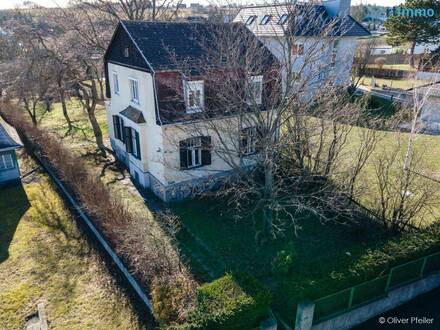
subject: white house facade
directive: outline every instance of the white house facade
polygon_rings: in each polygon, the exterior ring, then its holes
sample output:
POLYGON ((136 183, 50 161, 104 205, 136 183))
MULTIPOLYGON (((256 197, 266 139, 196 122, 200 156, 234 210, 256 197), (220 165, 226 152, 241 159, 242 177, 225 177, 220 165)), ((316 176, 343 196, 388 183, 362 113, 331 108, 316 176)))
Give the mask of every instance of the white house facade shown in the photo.
MULTIPOLYGON (((218 156, 219 146, 225 143, 225 137, 220 144, 218 133, 205 126, 199 115, 201 110, 209 107, 209 101, 215 93, 201 74, 195 74, 191 77, 183 76, 173 60, 175 56, 183 58, 190 56, 197 57, 200 52, 197 38, 203 37, 197 32, 209 33, 209 25, 198 23, 127 22, 119 23, 105 56, 105 68, 108 83, 106 92, 108 99, 106 105, 111 145, 117 156, 127 166, 134 181, 143 188, 149 189, 163 201, 181 200, 200 191, 217 187, 221 178, 230 177, 232 168, 228 162, 218 156), (166 52, 172 48, 173 56, 166 52), (194 127, 190 132, 185 128, 194 127)), ((243 166, 253 166, 256 155, 256 127, 241 123, 240 127, 235 116, 231 115, 214 119, 229 129, 230 137, 226 138, 226 144, 233 146, 240 144, 246 157, 242 162, 243 166)), ((262 93, 263 73, 252 76, 252 83, 260 93, 257 99, 262 103, 262 93)), ((242 32, 255 39, 251 32, 241 26, 242 32)))
MULTIPOLYGON (((107 114, 111 144, 117 156, 129 169, 131 176, 139 186, 149 189, 163 201, 180 200, 201 191, 216 187, 221 178, 229 177, 237 167, 232 164, 239 164, 239 168, 253 166, 258 156, 257 139, 261 128, 242 116, 238 119, 232 112, 224 111, 225 103, 216 101, 217 88, 222 88, 203 74, 204 69, 196 68, 195 63, 201 59, 206 51, 201 44, 215 49, 217 42, 208 42, 216 37, 215 24, 196 23, 121 21, 118 26, 104 57, 106 78, 107 114), (224 133, 209 127, 201 114, 206 112, 215 119, 217 127, 224 127, 224 133), (238 150, 228 160, 221 156, 224 150, 238 150), (180 62, 192 65, 189 72, 183 72, 180 62)), ((288 35, 279 33, 299 18, 290 15, 283 6, 243 8, 235 20, 242 23, 221 25, 222 29, 230 29, 232 39, 237 39, 239 48, 250 40, 262 51, 260 58, 265 59, 245 72, 247 93, 251 93, 258 110, 264 111, 275 98, 268 95, 282 86, 282 77, 286 70, 281 53, 285 39, 295 37, 295 41, 289 52, 296 57, 295 65, 301 67, 305 59, 311 56, 308 52, 312 49, 312 44, 319 47, 317 67, 307 66, 301 72, 304 76, 311 75, 314 69, 317 74, 312 80, 318 84, 327 78, 345 85, 348 81, 352 63, 356 37, 369 33, 347 14, 350 1, 344 0, 328 1, 328 6, 312 5, 313 12, 320 24, 288 35), (332 32, 337 38, 331 38, 321 32, 327 27, 332 21, 332 32), (277 17, 274 11, 284 10, 277 17), (265 14, 269 9, 271 14, 265 14)), ((220 77, 223 64, 218 65, 220 77)), ((248 101, 241 101, 245 106, 248 101)))

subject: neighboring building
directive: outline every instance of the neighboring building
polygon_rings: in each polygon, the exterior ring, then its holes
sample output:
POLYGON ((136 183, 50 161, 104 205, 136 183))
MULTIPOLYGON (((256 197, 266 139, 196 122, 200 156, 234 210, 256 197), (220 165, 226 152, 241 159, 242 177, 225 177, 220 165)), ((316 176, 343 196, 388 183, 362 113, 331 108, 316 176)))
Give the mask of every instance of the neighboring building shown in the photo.
POLYGON ((356 46, 356 38, 370 36, 370 32, 349 15, 350 0, 331 0, 322 2, 322 4, 304 3, 299 2, 293 5, 257 6, 242 8, 233 22, 241 22, 259 38, 278 59, 285 69, 291 65, 293 72, 298 72, 313 89, 319 87, 320 83, 330 79, 334 83, 344 85, 349 83, 356 46), (291 53, 296 59, 287 58, 286 50, 291 45, 291 53))
MULTIPOLYGON (((219 143, 218 137, 207 128, 198 136, 189 135, 182 127, 190 124, 197 125, 197 121, 202 122, 202 112, 212 110, 212 115, 217 117, 216 89, 207 77, 203 75, 203 68, 195 68, 190 75, 183 74, 179 63, 196 63, 204 57, 203 42, 215 40, 213 33, 216 25, 197 23, 178 23, 121 21, 117 27, 104 58, 106 78, 106 94, 110 100, 106 102, 110 138, 113 149, 120 160, 125 163, 136 183, 145 188, 149 188, 160 198, 165 201, 179 200, 192 195, 195 191, 210 189, 217 185, 219 180, 231 174, 231 167, 213 151, 219 143)), ((243 166, 252 166, 255 162, 255 152, 256 127, 245 127, 237 125, 236 139, 230 144, 237 142, 243 146, 243 152, 248 156, 243 162, 243 166)), ((234 30, 234 37, 238 38, 242 35, 252 39, 265 51, 265 61, 270 65, 278 61, 264 47, 248 29, 236 24, 229 24, 225 26, 234 30)), ((263 109, 265 103, 263 82, 266 78, 265 68, 259 68, 252 76, 253 80, 249 82, 258 94, 263 109)), ((235 117, 222 109, 218 121, 235 117)), ((213 48, 216 42, 211 42, 213 48)))
POLYGON ((0 185, 10 182, 20 180, 20 172, 15 151, 22 146, 14 140, 7 131, 5 127, 0 120, 0 185))

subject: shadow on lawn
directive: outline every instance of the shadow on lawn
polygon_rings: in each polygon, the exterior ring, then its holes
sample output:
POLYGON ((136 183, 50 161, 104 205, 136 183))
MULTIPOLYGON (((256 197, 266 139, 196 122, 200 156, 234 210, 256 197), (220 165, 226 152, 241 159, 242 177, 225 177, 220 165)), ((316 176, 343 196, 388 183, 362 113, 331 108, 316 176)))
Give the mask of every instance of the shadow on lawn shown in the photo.
POLYGON ((0 263, 8 259, 9 255, 8 250, 18 225, 23 216, 30 207, 29 201, 25 191, 21 183, 19 184, 8 184, 10 185, 0 187, 0 263))

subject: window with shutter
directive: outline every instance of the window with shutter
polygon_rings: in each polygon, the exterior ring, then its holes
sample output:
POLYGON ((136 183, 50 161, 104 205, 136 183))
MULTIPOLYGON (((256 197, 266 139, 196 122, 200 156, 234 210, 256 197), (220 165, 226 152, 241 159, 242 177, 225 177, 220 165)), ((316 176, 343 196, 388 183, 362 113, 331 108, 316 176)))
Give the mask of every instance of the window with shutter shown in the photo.
POLYGON ((132 135, 132 131, 130 127, 124 127, 124 139, 126 146, 126 150, 128 153, 132 153, 133 152, 132 135))
POLYGON ((240 144, 241 151, 243 155, 248 155, 253 154, 257 152, 257 148, 258 136, 257 127, 250 127, 246 128, 241 131, 240 144))
POLYGON ((184 81, 184 87, 187 113, 191 113, 198 112, 202 111, 204 106, 204 81, 184 81))

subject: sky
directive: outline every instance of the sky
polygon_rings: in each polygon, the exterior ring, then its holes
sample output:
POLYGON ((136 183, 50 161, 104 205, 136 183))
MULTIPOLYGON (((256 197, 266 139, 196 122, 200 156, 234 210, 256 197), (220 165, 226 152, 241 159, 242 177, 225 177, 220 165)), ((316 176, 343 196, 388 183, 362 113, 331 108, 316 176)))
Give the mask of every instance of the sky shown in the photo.
MULTIPOLYGON (((358 4, 362 2, 364 4, 374 4, 386 6, 394 6, 400 4, 403 0, 352 0, 352 4, 358 4)), ((33 0, 34 3, 47 7, 53 7, 58 5, 61 6, 65 6, 68 0, 33 0)), ((23 4, 23 0, 0 0, 0 9, 14 8, 23 4)), ((191 3, 195 2, 204 3, 208 3, 208 0, 184 0, 184 3, 191 3)), ((248 3, 256 3, 259 1, 252 1, 252 0, 248 3)), ((241 1, 237 1, 238 4, 241 1)), ((229 2, 234 2, 233 0, 229 2)))

